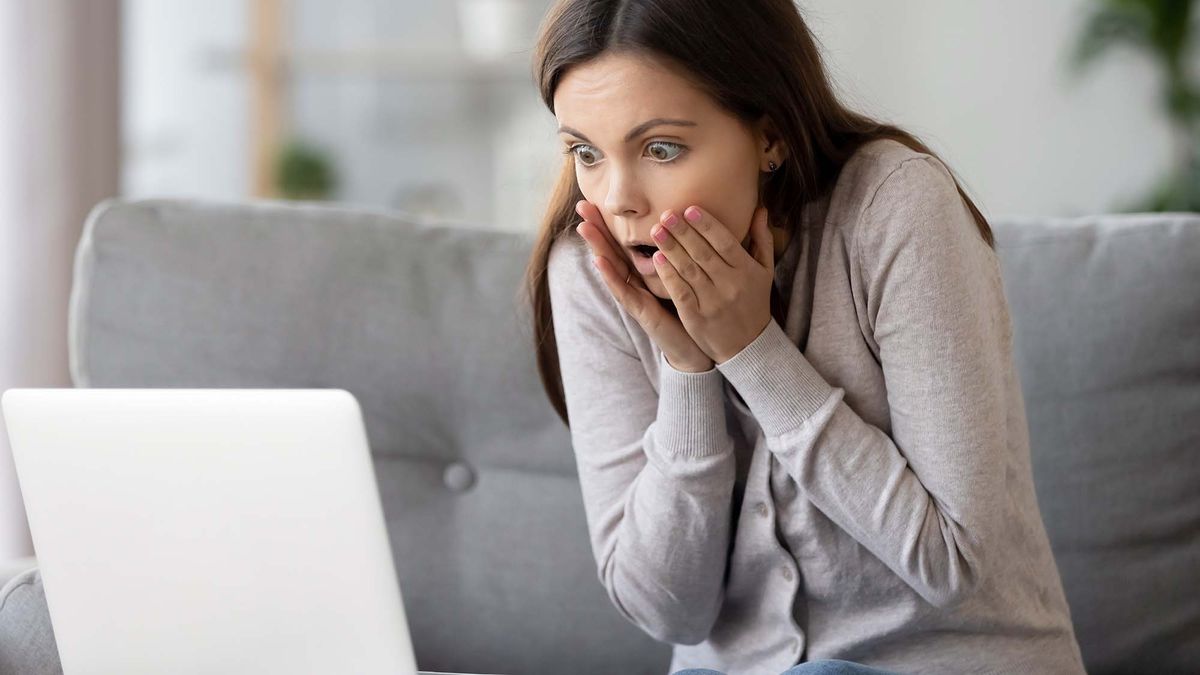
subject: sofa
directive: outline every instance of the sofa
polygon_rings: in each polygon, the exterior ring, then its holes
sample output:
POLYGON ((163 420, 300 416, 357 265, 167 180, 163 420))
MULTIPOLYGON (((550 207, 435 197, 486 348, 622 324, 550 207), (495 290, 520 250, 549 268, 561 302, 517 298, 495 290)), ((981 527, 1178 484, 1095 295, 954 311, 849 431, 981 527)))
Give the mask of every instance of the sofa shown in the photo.
MULTIPOLYGON (((339 387, 351 391, 361 403, 419 667, 427 672, 665 674, 671 651, 621 618, 602 589, 590 545, 569 435, 542 392, 534 361, 529 314, 520 287, 533 235, 414 220, 401 213, 312 202, 171 199, 107 200, 92 208, 79 244, 68 322, 71 378, 78 387, 339 387)), ((1177 213, 992 219, 1012 316, 1016 359, 1026 402, 1037 491, 1088 670, 1092 674, 1197 672, 1200 664, 1200 215, 1177 213)), ((16 675, 61 672, 36 564, 9 579, 0 592, 0 672, 16 675)))

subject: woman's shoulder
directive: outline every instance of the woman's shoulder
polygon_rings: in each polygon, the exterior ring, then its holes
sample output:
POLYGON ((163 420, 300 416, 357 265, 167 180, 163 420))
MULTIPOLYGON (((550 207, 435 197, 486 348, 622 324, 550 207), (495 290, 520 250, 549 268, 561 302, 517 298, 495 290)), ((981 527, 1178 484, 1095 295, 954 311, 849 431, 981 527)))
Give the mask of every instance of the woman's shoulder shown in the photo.
POLYGON ((882 138, 870 141, 859 147, 846 162, 840 172, 835 186, 833 202, 843 210, 856 212, 869 206, 886 182, 897 183, 898 179, 920 174, 919 178, 927 180, 932 176, 921 170, 928 165, 945 174, 945 178, 953 182, 948 171, 938 158, 928 153, 917 150, 891 138, 882 138))
POLYGON ((962 213, 969 215, 952 174, 946 165, 934 155, 911 148, 898 141, 888 138, 870 141, 857 149, 843 167, 831 196, 827 220, 832 227, 841 231, 848 238, 859 240, 874 231, 878 235, 879 221, 906 214, 912 216, 934 209, 962 209, 962 213))
POLYGON ((548 267, 555 267, 559 268, 572 267, 582 259, 587 249, 586 243, 579 234, 568 230, 558 234, 552 239, 548 257, 548 267))
POLYGON ((590 248, 580 235, 571 229, 558 234, 552 241, 548 255, 546 272, 549 283, 552 287, 556 285, 581 290, 589 289, 595 291, 604 289, 603 278, 591 262, 590 248))
POLYGON ((950 169, 937 156, 911 149, 895 140, 871 143, 855 161, 852 169, 859 172, 860 181, 848 187, 839 220, 851 266, 866 279, 913 279, 923 274, 941 274, 962 268, 987 269, 998 279, 998 264, 994 251, 982 235, 973 213, 950 169))

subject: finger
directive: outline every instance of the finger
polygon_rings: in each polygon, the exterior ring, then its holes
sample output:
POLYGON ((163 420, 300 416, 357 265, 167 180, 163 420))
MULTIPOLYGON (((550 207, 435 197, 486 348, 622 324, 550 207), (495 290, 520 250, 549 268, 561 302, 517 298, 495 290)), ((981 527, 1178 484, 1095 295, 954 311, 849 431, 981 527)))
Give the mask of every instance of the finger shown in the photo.
MULTIPOLYGON (((686 217, 680 217, 673 210, 668 210, 662 215, 661 223, 670 232, 670 236, 659 241, 659 245, 668 255, 668 259, 674 264, 681 275, 690 281, 701 281, 690 268, 690 263, 681 255, 671 255, 683 253, 697 266, 709 283, 722 278, 724 274, 732 269, 714 249, 705 236, 689 223, 686 217)), ((690 209, 684 212, 685 216, 698 214, 690 209)))
MULTIPOLYGON (((684 247, 669 229, 662 222, 651 229, 651 235, 662 253, 671 264, 676 275, 691 286, 694 291, 701 293, 707 292, 714 287, 714 280, 707 269, 692 257, 691 252, 684 247)), ((676 216, 672 227, 677 230, 682 227, 682 220, 676 216)), ((709 263, 711 267, 713 258, 716 254, 709 248, 708 253, 709 263)), ((664 220, 671 221, 672 211, 664 212, 664 220)), ((720 267, 729 267, 722 261, 717 261, 720 267)), ((713 271, 716 276, 721 276, 713 271)))
POLYGON ((610 292, 631 314, 635 314, 639 305, 639 301, 636 297, 636 290, 625 282, 625 277, 617 273, 608 258, 595 257, 592 264, 597 268, 610 292))
POLYGON ((679 224, 677 232, 672 233, 691 254, 695 250, 693 257, 718 274, 743 265, 749 257, 741 242, 734 238, 729 229, 710 213, 694 204, 683 211, 683 220, 679 224), (711 265, 705 264, 710 259, 697 256, 707 256, 711 252, 711 265), (715 263, 724 263, 723 267, 715 263))
POLYGON ((593 224, 596 228, 608 241, 610 246, 615 252, 622 248, 610 231, 600 211, 596 205, 586 200, 580 200, 576 205, 576 211, 578 215, 586 221, 593 224))
POLYGON ((687 351, 687 342, 691 340, 677 318, 670 315, 659 303, 656 297, 640 284, 636 287, 627 284, 615 272, 607 259, 599 259, 593 264, 599 269, 607 287, 617 300, 625 309, 647 332, 658 345, 662 348, 677 352, 687 351))
POLYGON ((683 326, 679 318, 668 312, 660 303, 657 296, 653 295, 644 285, 640 277, 635 274, 636 279, 627 284, 615 274, 614 269, 607 259, 601 259, 594 263, 600 271, 606 285, 614 297, 641 326, 659 347, 666 353, 685 354, 695 352, 697 348, 694 341, 683 326))
POLYGON ((576 230, 592 250, 593 256, 606 258, 621 277, 622 280, 629 276, 632 269, 626 262, 623 256, 613 249, 608 238, 604 237, 602 231, 606 228, 602 226, 598 227, 591 222, 585 221, 576 226, 576 230))
POLYGON ((576 205, 576 212, 595 228, 596 232, 603 237, 611 251, 612 260, 617 261, 618 271, 624 270, 625 275, 633 270, 633 266, 620 243, 615 238, 605 221, 602 214, 596 205, 586 200, 579 200, 576 205))
MULTIPOLYGON (((674 301, 676 306, 681 312, 685 310, 692 311, 698 309, 698 297, 691 283, 682 276, 670 257, 663 251, 659 251, 652 256, 658 276, 674 301)), ((678 250, 678 246, 673 247, 678 250)))

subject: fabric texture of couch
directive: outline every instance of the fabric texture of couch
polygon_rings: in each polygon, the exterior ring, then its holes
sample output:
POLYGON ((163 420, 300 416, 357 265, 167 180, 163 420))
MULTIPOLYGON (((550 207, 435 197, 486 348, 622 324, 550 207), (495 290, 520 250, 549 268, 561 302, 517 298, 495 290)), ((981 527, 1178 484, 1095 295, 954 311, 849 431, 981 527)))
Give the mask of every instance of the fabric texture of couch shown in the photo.
MULTIPOLYGON (((530 235, 417 222, 397 213, 324 204, 264 201, 226 202, 177 198, 103 201, 92 210, 78 249, 69 320, 72 379, 79 387, 341 387, 353 392, 362 406, 418 662, 427 671, 503 673, 666 673, 670 647, 653 641, 619 616, 601 588, 588 538, 568 431, 555 416, 539 385, 520 285, 532 242, 530 235)), ((1013 318, 1018 369, 1026 402, 1039 498, 1089 673, 1186 672, 1200 664, 1200 449, 1200 214, 1106 215, 1084 217, 992 219, 1013 318)), ((34 568, 7 583, 0 595, 0 673, 61 673, 38 574, 34 568)))

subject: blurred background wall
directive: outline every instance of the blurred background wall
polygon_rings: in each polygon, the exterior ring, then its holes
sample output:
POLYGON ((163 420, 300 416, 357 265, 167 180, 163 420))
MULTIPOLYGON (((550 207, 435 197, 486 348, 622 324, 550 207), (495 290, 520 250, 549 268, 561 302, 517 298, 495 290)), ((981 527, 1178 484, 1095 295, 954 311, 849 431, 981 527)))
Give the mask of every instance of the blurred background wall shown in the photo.
MULTIPOLYGON (((416 217, 532 233, 551 180, 561 161, 553 118, 539 100, 530 76, 531 41, 550 0, 87 0, 0 0, 0 349, 0 387, 67 385, 65 316, 71 257, 86 210, 102 197, 188 196, 221 199, 302 198, 402 210, 416 217)), ((1157 101, 1160 81, 1153 63, 1140 53, 1111 54, 1078 82, 1067 78, 1068 56, 1087 16, 1102 0, 975 2, 956 0, 799 0, 844 96, 858 107, 917 133, 949 162, 986 215, 1100 213, 1147 191, 1173 156, 1172 138, 1157 101)), ((0 558, 26 555, 29 547, 5 438, 0 436, 0 558)))
MULTIPOLYGON (((273 29, 253 25, 252 4, 276 5, 279 59, 277 133, 322 147, 337 170, 339 182, 332 199, 387 206, 488 227, 530 231, 540 215, 540 198, 557 163, 552 117, 538 99, 529 76, 530 42, 548 0, 346 0, 335 6, 318 0, 211 0, 196 4, 199 13, 179 11, 184 1, 126 0, 126 155, 121 186, 131 196, 170 193, 243 199, 254 184, 250 150, 264 132, 254 129, 254 93, 270 87, 254 64, 254 40, 273 29)), ((798 3, 820 41, 844 94, 861 108, 916 131, 953 165, 987 213, 1073 214, 1108 210, 1121 195, 1135 195, 1154 180, 1170 154, 1170 138, 1156 103, 1157 75, 1149 61, 1135 54, 1109 58, 1076 83, 1067 77, 1066 58, 1093 0, 958 2, 951 0, 803 0, 798 3)))
MULTIPOLYGON (((120 0, 0 0, 0 390, 20 386, 71 386, 67 368, 66 312, 74 250, 88 211, 97 201, 118 193, 120 162, 120 0)), ((28 555, 32 550, 3 422, 0 418, 0 561, 28 555)))

